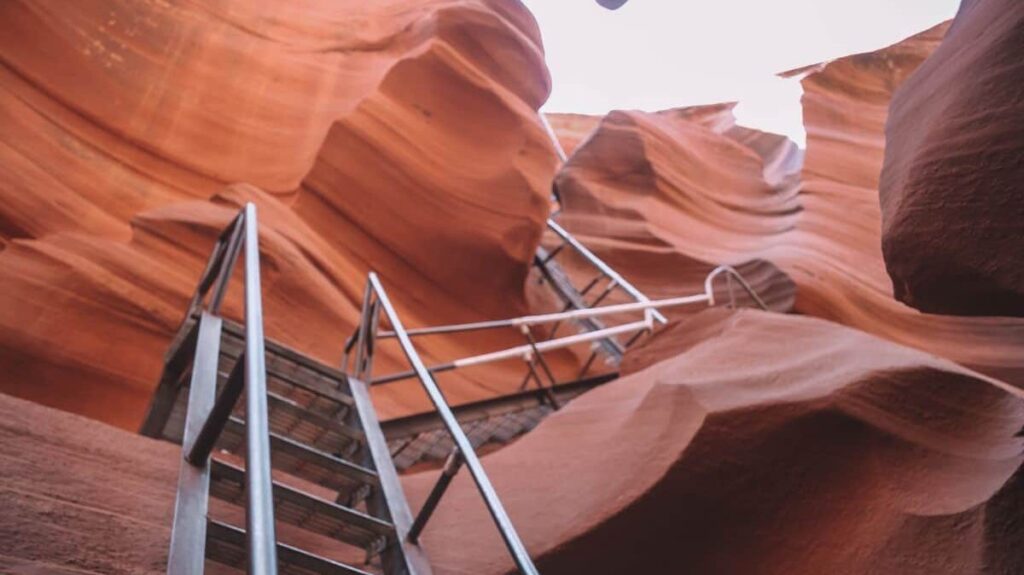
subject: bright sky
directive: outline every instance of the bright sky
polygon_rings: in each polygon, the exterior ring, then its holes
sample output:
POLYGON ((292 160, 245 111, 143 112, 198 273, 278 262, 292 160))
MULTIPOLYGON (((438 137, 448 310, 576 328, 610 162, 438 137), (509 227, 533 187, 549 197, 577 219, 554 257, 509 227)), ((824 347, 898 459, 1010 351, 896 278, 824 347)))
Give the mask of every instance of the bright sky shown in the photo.
POLYGON ((799 101, 801 93, 798 81, 775 78, 776 73, 854 53, 882 48, 954 16, 960 0, 632 0, 616 11, 605 10, 593 0, 523 0, 539 21, 554 87, 544 111, 603 114, 614 108, 651 110, 728 101, 741 101, 736 112, 740 124, 788 135, 803 146, 804 138, 799 101))

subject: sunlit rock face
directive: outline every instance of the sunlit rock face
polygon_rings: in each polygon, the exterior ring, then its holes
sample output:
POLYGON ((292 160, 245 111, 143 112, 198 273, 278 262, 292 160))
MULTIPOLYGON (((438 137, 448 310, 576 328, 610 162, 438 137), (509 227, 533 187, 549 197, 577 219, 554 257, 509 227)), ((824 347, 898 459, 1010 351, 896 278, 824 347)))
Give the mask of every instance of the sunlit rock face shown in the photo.
POLYGON ((1024 81, 1024 4, 1010 0, 981 1, 965 0, 947 36, 928 60, 900 87, 893 100, 886 132, 887 144, 880 188, 883 222, 883 251, 897 298, 925 312, 964 315, 1024 316, 1024 193, 1024 99, 1021 92, 1024 81))
MULTIPOLYGON (((516 526, 543 573, 871 573, 1011 573, 1021 570, 1019 506, 1023 441, 1019 435, 1024 408, 1021 391, 945 360, 819 319, 747 310, 708 310, 663 331, 630 355, 626 376, 578 398, 514 444, 483 460, 516 526)), ((458 476, 425 532, 425 544, 437 571, 448 573, 505 573, 511 568, 505 547, 486 525, 489 519, 467 474, 458 476)), ((406 478, 415 507, 436 481, 432 473, 406 478)))
MULTIPOLYGON (((535 21, 520 4, 487 2, 220 2, 215 5, 91 0, 58 7, 35 1, 5 2, 0 9, 0 124, 0 242, 0 390, 130 427, 138 424, 159 374, 162 355, 217 234, 244 201, 256 202, 261 218, 267 334, 334 364, 355 323, 367 272, 376 268, 408 324, 419 325, 518 315, 529 311, 525 278, 548 211, 549 185, 558 160, 536 113, 550 89, 535 21), (252 184, 225 190, 233 181, 252 184)), ((520 383, 518 364, 515 378, 502 379, 504 366, 451 379, 449 397, 454 403, 493 394, 520 383)), ((429 363, 522 342, 518 335, 498 333, 486 338, 423 341, 429 363)), ((425 407, 425 398, 401 385, 379 391, 379 404, 385 416, 425 407)), ((381 349, 379 373, 400 367, 397 349, 381 349)), ((240 292, 234 291, 226 311, 239 316, 240 292)))

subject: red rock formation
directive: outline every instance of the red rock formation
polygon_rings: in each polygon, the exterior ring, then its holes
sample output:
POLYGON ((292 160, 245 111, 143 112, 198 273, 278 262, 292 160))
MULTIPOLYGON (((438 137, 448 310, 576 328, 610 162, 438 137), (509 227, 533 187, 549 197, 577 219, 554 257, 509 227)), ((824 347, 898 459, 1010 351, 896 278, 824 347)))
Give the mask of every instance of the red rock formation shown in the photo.
MULTIPOLYGON (((798 191, 793 172, 800 158, 791 143, 779 137, 734 127, 722 117, 728 110, 709 108, 690 116, 621 112, 609 114, 556 177, 565 204, 561 217, 567 227, 652 295, 694 290, 697 279, 716 262, 736 263, 751 259, 767 261, 786 272, 797 285, 795 311, 842 323, 904 344, 947 357, 984 373, 1024 386, 1024 322, 1005 318, 970 319, 923 315, 895 301, 881 253, 881 218, 877 196, 885 145, 884 128, 891 95, 939 44, 948 26, 944 24, 885 49, 844 58, 805 69, 803 106, 808 142, 798 191)), ((779 275, 762 272, 757 285, 778 301, 789 292, 779 275)))
MULTIPOLYGON (((536 114, 549 89, 535 22, 521 5, 489 2, 379 2, 368 5, 307 0, 297 4, 234 1, 207 5, 89 0, 62 7, 26 0, 0 6, 0 123, 0 159, 6 168, 0 176, 0 367, 0 390, 131 427, 137 425, 158 376, 163 348, 177 323, 216 233, 242 200, 255 200, 264 221, 263 245, 268 334, 334 363, 355 321, 367 270, 377 268, 409 325, 419 325, 518 315, 528 311, 525 277, 543 225, 555 155, 536 114), (248 181, 266 192, 248 188, 220 193, 226 183, 248 181)), ((450 395, 455 402, 491 394, 519 383, 519 365, 515 377, 503 381, 501 369, 451 378, 450 395)), ((490 339, 424 341, 428 359, 444 360, 522 341, 517 334, 498 334, 490 339)), ((422 397, 399 386, 380 394, 385 415, 422 407, 422 397)), ((397 350, 384 350, 381 371, 397 366, 397 350)))
MULTIPOLYGON (((799 208, 791 179, 780 175, 776 156, 796 147, 786 139, 761 140, 759 150, 771 157, 773 183, 766 181, 764 158, 755 149, 724 133, 733 129, 732 103, 652 113, 614 112, 605 117, 583 146, 577 149, 555 179, 564 204, 558 220, 578 238, 653 298, 703 292, 703 279, 718 264, 746 265, 741 270, 776 309, 788 309, 792 304, 792 282, 770 264, 758 260, 792 227, 799 208)), ((740 133, 751 141, 758 139, 752 130, 740 133)))
MULTIPOLYGON (((1024 393, 944 360, 813 318, 744 311, 711 310, 664 331, 631 355, 628 376, 580 397, 512 446, 484 458, 484 464, 543 573, 705 572, 752 573, 1017 573, 1024 567, 1020 553, 1023 441, 1018 435, 1024 415, 1024 393)), ((135 573, 163 571, 179 453, 177 447, 0 394, 0 570, 18 573, 135 573)), ((510 562, 470 479, 460 473, 425 531, 424 542, 436 574, 507 573, 510 562)), ((403 479, 416 508, 437 477, 435 471, 403 479)))
POLYGON ((884 129, 889 103, 895 91, 938 45, 949 25, 944 24, 881 51, 841 58, 804 78, 804 121, 808 136, 800 199, 804 209, 786 248, 773 260, 792 275, 798 286, 797 311, 823 317, 946 357, 985 373, 1024 387, 1024 323, 1018 320, 992 318, 972 319, 924 315, 896 302, 881 254, 881 219, 877 196, 885 144, 884 129))
MULTIPOLYGON (((513 445, 483 460, 512 518, 544 573, 868 573, 1009 573, 1021 570, 1019 507, 1021 476, 1009 481, 1022 463, 1024 392, 938 358, 818 319, 758 312, 710 310, 662 332, 631 356, 630 375, 582 396, 513 445)), ((459 475, 428 527, 425 541, 433 563, 444 573, 500 573, 509 567, 506 551, 492 531, 480 527, 489 521, 469 478, 459 475)), ((435 480, 434 473, 407 478, 406 484, 420 500, 435 480)))
POLYGON ((1024 174, 1024 99, 1020 93, 1024 80, 1024 4, 1011 0, 965 0, 951 29, 939 47, 896 93, 890 111, 885 159, 880 186, 883 221, 883 250, 897 299, 926 312, 966 315, 1024 315, 1024 248, 1020 222, 1024 221, 1024 197, 1020 192, 1024 174))
POLYGON ((565 153, 569 155, 584 141, 597 126, 601 120, 601 116, 581 114, 559 113, 545 114, 557 137, 565 153))

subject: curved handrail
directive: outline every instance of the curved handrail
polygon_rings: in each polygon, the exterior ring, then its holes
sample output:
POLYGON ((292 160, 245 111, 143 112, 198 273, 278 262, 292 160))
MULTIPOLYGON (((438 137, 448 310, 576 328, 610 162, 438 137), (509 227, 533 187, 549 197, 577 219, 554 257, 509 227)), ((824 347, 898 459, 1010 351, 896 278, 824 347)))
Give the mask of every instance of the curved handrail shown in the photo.
POLYGON ((713 287, 713 282, 715 278, 724 273, 737 279, 746 292, 752 297, 762 310, 768 311, 768 307, 752 287, 739 272, 732 267, 727 265, 720 265, 710 272, 705 280, 705 293, 709 299, 709 306, 715 306, 715 301, 713 287))

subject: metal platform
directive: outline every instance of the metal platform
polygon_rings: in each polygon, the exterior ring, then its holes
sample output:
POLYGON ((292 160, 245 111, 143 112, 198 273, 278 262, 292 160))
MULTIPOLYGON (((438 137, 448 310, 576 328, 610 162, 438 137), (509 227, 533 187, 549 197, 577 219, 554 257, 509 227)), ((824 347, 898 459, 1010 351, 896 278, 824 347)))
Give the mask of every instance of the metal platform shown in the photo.
MULTIPOLYGON (((616 372, 557 386, 548 390, 533 389, 513 394, 456 406, 452 410, 475 448, 482 451, 490 451, 509 443, 531 430, 556 409, 589 390, 616 378, 616 372)), ((422 464, 441 465, 452 451, 455 445, 436 412, 419 414, 385 421, 380 423, 396 468, 401 471, 422 464)))

